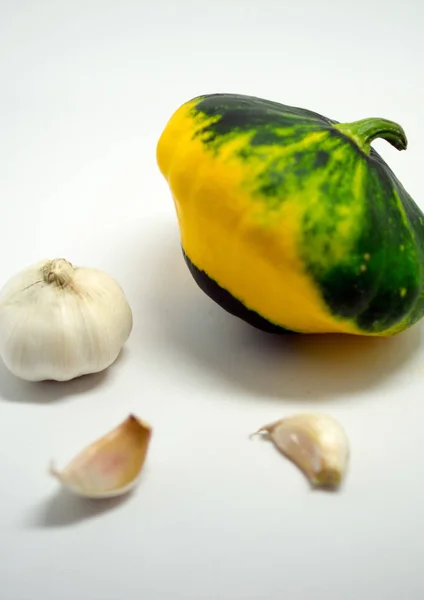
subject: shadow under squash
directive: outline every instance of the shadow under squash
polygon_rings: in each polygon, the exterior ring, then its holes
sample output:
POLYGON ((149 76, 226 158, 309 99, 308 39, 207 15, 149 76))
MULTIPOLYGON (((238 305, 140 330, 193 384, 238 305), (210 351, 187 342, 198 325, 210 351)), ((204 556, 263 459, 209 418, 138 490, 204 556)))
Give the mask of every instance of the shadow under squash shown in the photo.
POLYGON ((186 360, 207 374, 218 383, 222 381, 241 389, 250 396, 303 399, 319 399, 351 395, 376 385, 405 368, 421 342, 421 325, 416 325, 409 330, 391 338, 375 338, 347 335, 290 335, 278 336, 264 333, 228 314, 200 291, 191 277, 183 259, 177 229, 155 239, 151 253, 155 268, 152 280, 147 283, 148 294, 139 292, 140 302, 154 318, 155 343, 159 342, 161 356, 169 354, 171 359, 186 360))

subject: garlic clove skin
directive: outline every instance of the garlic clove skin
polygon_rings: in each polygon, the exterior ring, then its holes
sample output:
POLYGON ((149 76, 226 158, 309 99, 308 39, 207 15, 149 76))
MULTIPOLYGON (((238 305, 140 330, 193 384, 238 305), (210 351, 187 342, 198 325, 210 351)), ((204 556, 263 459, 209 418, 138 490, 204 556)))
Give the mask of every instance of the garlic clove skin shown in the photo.
POLYGON ((0 355, 5 365, 15 376, 28 381, 54 380, 65 381, 87 374, 99 372, 107 368, 115 361, 132 330, 133 322, 132 311, 121 287, 111 276, 99 270, 74 266, 64 259, 43 260, 19 272, 6 283, 0 292, 0 355))
POLYGON ((278 449, 300 469, 304 472, 313 487, 335 489, 339 487, 343 479, 349 460, 349 441, 346 433, 340 424, 330 416, 323 414, 304 413, 290 416, 260 428, 257 433, 266 433, 278 449))
POLYGON ((135 487, 139 479, 147 454, 152 432, 152 426, 131 414, 127 419, 114 429, 85 448, 61 471, 57 469, 53 463, 50 469, 50 474, 56 478, 65 488, 79 496, 95 499, 110 498, 120 496, 128 492, 135 487))

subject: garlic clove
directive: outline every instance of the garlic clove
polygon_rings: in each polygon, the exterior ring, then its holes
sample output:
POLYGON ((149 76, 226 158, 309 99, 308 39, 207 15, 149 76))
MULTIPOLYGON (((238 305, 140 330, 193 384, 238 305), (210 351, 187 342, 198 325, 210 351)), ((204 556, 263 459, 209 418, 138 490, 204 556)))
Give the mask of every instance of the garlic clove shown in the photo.
POLYGON ((50 468, 50 474, 56 478, 66 488, 78 495, 90 498, 109 498, 119 496, 131 490, 136 484, 145 461, 152 432, 151 425, 131 415, 114 429, 85 448, 62 470, 57 470, 53 463, 50 468))
POLYGON ((345 431, 337 421, 328 415, 322 414, 305 413, 290 416, 260 428, 256 433, 263 433, 267 435, 278 449, 304 473, 313 487, 335 489, 341 484, 346 470, 349 458, 349 441, 345 431))

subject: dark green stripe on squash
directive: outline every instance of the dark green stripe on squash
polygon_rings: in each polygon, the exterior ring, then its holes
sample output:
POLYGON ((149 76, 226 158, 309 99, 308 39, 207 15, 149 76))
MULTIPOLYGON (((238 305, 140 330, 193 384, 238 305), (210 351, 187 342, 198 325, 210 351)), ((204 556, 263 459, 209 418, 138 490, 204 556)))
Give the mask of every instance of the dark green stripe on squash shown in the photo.
POLYGON ((367 158, 360 152, 346 160, 344 170, 342 163, 332 170, 325 182, 325 191, 322 195, 322 203, 326 204, 325 220, 321 215, 315 216, 312 210, 306 212, 303 224, 303 237, 300 247, 304 263, 319 287, 325 301, 334 315, 343 318, 351 319, 365 332, 379 333, 394 325, 408 313, 417 299, 421 285, 420 264, 418 260, 415 240, 411 229, 400 219, 398 201, 394 187, 384 171, 372 157, 364 170, 363 193, 373 200, 364 203, 365 214, 360 225, 359 231, 345 260, 331 260, 332 247, 337 248, 338 233, 337 226, 341 223, 339 207, 361 202, 361 197, 355 197, 353 182, 357 170, 367 158), (329 257, 328 262, 329 267, 322 269, 322 257, 327 253, 329 257))
POLYGON ((241 301, 237 299, 229 292, 223 288, 203 271, 196 267, 182 248, 184 258, 192 277, 200 289, 217 304, 227 312, 232 315, 241 319, 255 328, 270 334, 280 334, 296 333, 272 323, 256 312, 246 307, 241 301))
POLYGON ((417 252, 419 247, 410 223, 404 222, 400 213, 400 201, 393 182, 389 178, 387 171, 373 158, 377 153, 373 153, 367 170, 366 193, 373 201, 368 203, 369 214, 373 213, 374 219, 369 218, 369 224, 373 223, 373 227, 366 227, 358 242, 363 244, 372 242, 375 247, 375 256, 380 256, 380 264, 376 264, 373 271, 378 283, 367 307, 357 318, 358 327, 374 332, 382 331, 394 325, 412 310, 418 299, 422 283, 420 260, 417 252))

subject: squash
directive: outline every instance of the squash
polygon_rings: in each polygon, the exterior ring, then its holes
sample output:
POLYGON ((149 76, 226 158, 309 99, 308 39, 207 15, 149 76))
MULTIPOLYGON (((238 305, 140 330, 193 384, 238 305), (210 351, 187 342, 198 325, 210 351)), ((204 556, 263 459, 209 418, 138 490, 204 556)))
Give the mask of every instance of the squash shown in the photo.
POLYGON ((279 333, 344 333, 358 335, 391 336, 409 328, 424 315, 424 215, 385 162, 370 144, 376 138, 383 138, 399 150, 407 149, 407 138, 401 126, 389 120, 373 118, 347 123, 339 123, 314 112, 255 97, 232 94, 209 94, 192 99, 178 108, 165 126, 157 145, 157 164, 168 184, 175 204, 184 258, 196 283, 211 298, 228 312, 265 331, 279 333))

